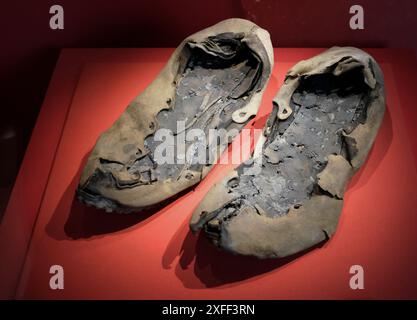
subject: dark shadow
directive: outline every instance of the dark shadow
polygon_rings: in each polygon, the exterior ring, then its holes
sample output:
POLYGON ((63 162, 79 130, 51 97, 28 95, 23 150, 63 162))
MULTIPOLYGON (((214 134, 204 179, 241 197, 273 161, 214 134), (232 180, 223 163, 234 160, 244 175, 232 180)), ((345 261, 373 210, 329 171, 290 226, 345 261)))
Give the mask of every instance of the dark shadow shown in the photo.
POLYGON ((203 231, 197 236, 192 234, 188 227, 188 219, 181 227, 171 240, 164 254, 162 261, 162 265, 164 269, 171 269, 175 261, 179 258, 175 268, 175 272, 177 276, 183 283, 185 287, 193 289, 222 286, 230 287, 242 281, 252 281, 256 278, 274 270, 281 268, 311 251, 322 247, 326 242, 326 240, 308 249, 288 257, 277 259, 267 259, 261 260, 253 257, 236 255, 218 249, 205 237, 203 231))
POLYGON ((157 209, 147 210, 146 212, 127 214, 123 214, 107 213, 103 210, 98 209, 94 207, 89 207, 77 200, 74 196, 76 186, 79 181, 75 181, 67 190, 73 198, 70 210, 70 214, 64 226, 64 231, 67 236, 73 239, 88 238, 98 235, 103 235, 123 230, 139 223, 147 219, 158 211, 157 209))
MULTIPOLYGON (((169 209, 182 197, 198 187, 198 184, 187 189, 161 203, 154 207, 134 213, 128 214, 107 213, 103 210, 87 206, 76 199, 75 193, 79 180, 82 171, 88 158, 89 152, 83 158, 77 171, 60 200, 51 219, 45 228, 48 235, 58 240, 71 239, 87 239, 96 236, 104 235, 121 231, 131 227, 150 222, 156 216, 169 209)), ((252 124, 252 128, 261 129, 266 121, 267 116, 253 119, 252 124)), ((232 149, 230 144, 229 149, 232 149)))
POLYGON ((49 222, 46 227, 47 234, 55 239, 60 240, 70 239, 74 240, 91 238, 97 236, 109 234, 125 230, 133 226, 143 225, 148 223, 154 219, 157 215, 161 214, 173 206, 178 199, 190 191, 190 189, 185 190, 174 197, 155 207, 138 212, 127 214, 108 213, 103 210, 88 206, 83 203, 79 202, 75 195, 80 176, 88 157, 89 152, 83 159, 81 164, 78 170, 59 202, 49 222))
MULTIPOLYGON (((170 269, 174 267, 177 276, 187 288, 201 288, 223 286, 227 287, 242 281, 252 281, 256 278, 285 266, 302 256, 326 244, 324 241, 308 249, 291 256, 279 259, 271 259, 261 260, 251 257, 239 256, 217 249, 201 232, 199 236, 194 236, 189 230, 187 219, 171 240, 165 251, 162 261, 163 269, 170 269)), ((370 152, 366 161, 361 170, 354 176, 349 185, 349 189, 356 189, 366 184, 378 167, 391 145, 393 135, 391 114, 388 106, 374 145, 370 152)), ((262 117, 252 126, 257 127, 264 123, 267 117, 262 117)))

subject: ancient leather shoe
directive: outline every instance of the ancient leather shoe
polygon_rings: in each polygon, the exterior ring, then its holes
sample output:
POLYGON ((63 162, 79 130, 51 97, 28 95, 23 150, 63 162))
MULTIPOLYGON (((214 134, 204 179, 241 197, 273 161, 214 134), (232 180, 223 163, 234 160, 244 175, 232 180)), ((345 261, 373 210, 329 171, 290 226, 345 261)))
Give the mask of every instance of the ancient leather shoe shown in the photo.
POLYGON ((348 181, 364 162, 376 136, 384 115, 385 105, 383 75, 378 65, 372 57, 359 49, 348 47, 334 47, 315 57, 298 63, 287 73, 285 82, 274 99, 274 108, 264 129, 264 135, 255 148, 254 154, 250 161, 241 165, 213 187, 193 214, 190 225, 194 233, 202 228, 215 245, 233 253, 263 258, 288 256, 308 248, 334 235, 342 208, 344 192, 348 181))
POLYGON ((184 159, 185 155, 192 153, 194 145, 189 140, 182 148, 177 143, 177 137, 185 137, 197 130, 206 135, 210 129, 239 130, 256 114, 272 68, 273 60, 273 52, 268 32, 248 21, 240 19, 229 19, 197 33, 185 39, 172 55, 168 62, 155 80, 139 95, 133 100, 113 126, 100 136, 82 173, 77 193, 79 200, 107 211, 129 212, 157 205, 199 182, 208 172, 219 155, 215 155, 212 162, 203 163, 184 159), (163 151, 158 150, 162 142, 155 138, 159 133, 170 133, 174 142, 163 151), (168 156, 176 156, 173 161, 158 161, 156 154, 168 156))

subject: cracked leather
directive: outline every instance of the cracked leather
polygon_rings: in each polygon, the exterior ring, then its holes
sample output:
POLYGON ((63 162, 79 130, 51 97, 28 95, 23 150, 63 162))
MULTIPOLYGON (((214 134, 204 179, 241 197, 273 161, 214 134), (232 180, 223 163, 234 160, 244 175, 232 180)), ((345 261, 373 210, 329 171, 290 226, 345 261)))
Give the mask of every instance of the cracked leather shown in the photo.
POLYGON ((385 106, 383 74, 375 60, 365 52, 352 47, 334 47, 321 54, 296 64, 287 74, 283 85, 275 97, 273 110, 266 124, 263 137, 259 141, 251 159, 237 168, 211 189, 195 211, 189 225, 194 232, 202 229, 215 245, 232 253, 267 258, 284 257, 306 249, 332 236, 336 229, 343 203, 343 197, 348 181, 364 162, 371 147, 383 118, 385 106), (261 166, 258 172, 254 166, 261 166))
MULTIPOLYGON (((273 65, 273 51, 268 33, 251 22, 240 19, 229 19, 201 31, 185 39, 172 55, 168 62, 155 80, 139 95, 131 102, 124 112, 108 130, 99 137, 89 157, 81 176, 77 193, 79 200, 107 211, 130 212, 158 205, 199 182, 211 168, 213 164, 159 164, 155 161, 154 152, 159 142, 154 139, 155 132, 159 129, 169 129, 176 135, 188 132, 196 128, 204 130, 206 134, 211 129, 241 129, 256 114, 273 65), (177 121, 185 122, 184 132, 177 132, 177 121)), ((191 143, 187 143, 185 149, 191 148, 191 143)))

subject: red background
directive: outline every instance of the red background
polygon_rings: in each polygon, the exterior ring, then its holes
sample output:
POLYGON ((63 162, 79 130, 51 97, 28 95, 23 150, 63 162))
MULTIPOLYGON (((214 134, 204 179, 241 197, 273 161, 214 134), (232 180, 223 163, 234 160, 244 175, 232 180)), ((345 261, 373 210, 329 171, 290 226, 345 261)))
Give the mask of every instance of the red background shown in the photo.
MULTIPOLYGON (((385 75, 387 100, 387 111, 374 146, 366 163, 349 185, 340 222, 335 236, 321 247, 284 259, 260 261, 256 259, 235 256, 216 250, 205 238, 192 236, 188 229, 188 221, 193 210, 215 181, 223 176, 230 167, 218 166, 191 192, 157 212, 139 215, 115 215, 84 206, 74 199, 74 193, 83 164, 98 135, 117 119, 129 101, 150 83, 169 57, 173 49, 91 50, 63 50, 53 78, 0 231, 0 296, 13 296, 16 289, 16 298, 128 298, 257 299, 303 298, 310 299, 365 298, 380 299, 417 298, 417 250, 417 216, 415 210, 417 203, 416 140, 409 138, 414 131, 415 107, 416 61, 414 55, 402 50, 372 49, 368 50, 379 62, 385 75), (56 291, 49 289, 49 267, 55 264, 63 265, 65 272, 65 289, 56 291), (349 285, 349 267, 356 264, 362 265, 365 271, 365 290, 350 290, 349 285)), ((271 109, 271 99, 281 84, 285 73, 296 62, 318 53, 322 49, 276 49, 274 69, 259 114, 252 123, 261 128, 271 109)))
MULTIPOLYGON (((221 0, 199 1, 187 0, 167 1, 157 0, 147 1, 121 0, 112 2, 95 0, 27 1, 18 0, 0 4, 0 32, 2 43, 0 54, 0 100, 2 104, 0 123, 0 219, 19 164, 22 159, 53 71, 62 47, 175 47, 188 35, 226 18, 235 17, 247 18, 269 30, 274 47, 328 47, 334 45, 348 45, 372 47, 406 48, 417 49, 417 2, 413 0, 356 1, 308 0, 221 0), (354 4, 361 4, 365 11, 365 30, 352 30, 348 27, 349 7, 354 4), (49 7, 54 4, 61 4, 65 11, 65 30, 56 31, 49 29, 49 7), (2 135, 11 128, 15 133, 15 138, 5 141, 2 135)), ((33 213, 37 213, 50 175, 51 164, 55 158, 55 148, 59 143, 67 108, 71 103, 74 87, 78 80, 78 68, 82 63, 94 61, 92 51, 84 50, 77 54, 68 52, 60 59, 61 69, 56 71, 44 104, 44 115, 39 116, 37 128, 20 175, 9 210, 18 214, 11 225, 9 219, 3 219, 0 226, 3 230, 12 225, 9 231, 16 234, 12 246, 7 242, 0 243, 2 248, 18 252, 26 250, 25 243, 30 239, 33 213), (40 167, 41 162, 49 165, 40 167)), ((378 248, 380 260, 373 260, 384 266, 385 260, 397 264, 399 269, 381 268, 380 278, 387 269, 386 277, 392 277, 384 289, 379 287, 381 296, 392 292, 398 296, 415 296, 414 278, 400 268, 403 264, 415 268, 415 259, 412 252, 407 257, 389 256, 394 247, 398 252, 415 251, 413 243, 417 240, 403 234, 402 224, 406 225, 405 229, 416 234, 413 222, 414 207, 396 206, 408 214, 390 217, 396 227, 383 241, 378 248), (399 271, 400 276, 393 275, 389 270, 399 271), (389 241, 384 252, 384 241, 389 241), (402 284, 409 281, 407 288, 402 284)), ((415 136, 415 97, 409 92, 415 92, 416 72, 415 60, 408 54, 395 54, 386 59, 394 64, 388 68, 395 74, 390 80, 398 84, 389 88, 390 99, 398 98, 405 116, 399 121, 402 132, 408 132, 408 142, 413 153, 417 155, 417 140, 415 136)), ((213 271, 219 277, 234 280, 236 276, 220 267, 213 271)), ((8 269, 18 261, 12 261, 10 265, 0 263, 0 273, 17 271, 8 269)), ((118 61, 137 61, 138 56, 132 57, 128 54, 120 56, 118 61)), ((403 159, 395 159, 391 169, 394 175, 396 166, 405 164, 403 159)), ((407 186, 408 182, 390 192, 397 195, 407 186)), ((28 296, 36 293, 30 285, 22 294, 28 296)), ((122 229, 135 221, 126 220, 118 226, 122 229)), ((111 220, 103 225, 103 232, 115 222, 111 220)), ((273 264, 262 267, 267 270, 277 268, 273 264)), ((250 263, 246 272, 254 278, 250 263)), ((407 180, 415 184, 414 173, 407 180)), ((187 234, 181 231, 177 239, 181 239, 187 234)), ((278 61, 285 62, 285 57, 280 56, 278 61)), ((376 189, 387 187, 383 183, 376 189)), ((166 55, 159 62, 162 66, 166 55)), ((379 198, 388 197, 384 192, 379 198)), ((287 63, 295 63, 296 57, 287 63)), ((173 256, 177 249, 173 250, 169 256, 173 256)), ((199 246, 204 246, 204 242, 199 241, 199 246)), ((406 198, 404 203, 412 205, 406 198)), ((204 275, 209 271, 198 271, 204 275)), ((210 263, 203 259, 203 265, 210 263)), ((132 81, 144 81, 136 78, 132 81)))
MULTIPOLYGON (((44 0, 30 1, 17 0, 2 2, 0 12, 0 32, 2 43, 0 54, 0 100, 2 104, 2 116, 0 120, 0 135, 11 127, 16 135, 15 141, 7 144, 0 141, 0 149, 9 156, 0 158, 1 175, 0 188, 10 184, 23 155, 61 47, 175 47, 188 35, 226 18, 235 17, 247 18, 270 31, 274 47, 329 47, 335 45, 350 45, 362 47, 406 47, 417 48, 417 2, 413 0, 385 0, 381 1, 359 0, 214 0, 200 1, 192 0, 121 0, 115 1, 85 0, 44 0), (352 4, 361 4, 365 11, 365 30, 355 30, 348 28, 349 9, 352 4), (49 29, 49 7, 54 4, 63 5, 65 13, 65 29, 58 31, 49 29)), ((0 213, 4 196, 0 191, 0 213)))

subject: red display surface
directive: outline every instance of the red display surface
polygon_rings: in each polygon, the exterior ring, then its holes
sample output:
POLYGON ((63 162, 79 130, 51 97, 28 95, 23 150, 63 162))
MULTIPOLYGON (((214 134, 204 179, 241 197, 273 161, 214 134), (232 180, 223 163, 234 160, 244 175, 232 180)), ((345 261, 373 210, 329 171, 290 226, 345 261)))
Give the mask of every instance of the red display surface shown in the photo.
MULTIPOLYGON (((259 260, 231 255, 217 250, 205 238, 191 235, 188 229, 188 221, 193 210, 212 184, 223 176, 232 166, 217 166, 195 189, 159 211, 133 215, 114 215, 84 206, 73 198, 83 164, 98 136, 116 120, 130 101, 152 81, 168 59, 173 49, 65 49, 58 63, 0 230, 0 292, 2 297, 67 299, 74 298, 190 299, 260 299, 417 298, 417 217, 416 162, 417 142, 415 138, 416 64, 414 55, 406 51, 379 49, 368 50, 380 64, 385 74, 387 110, 382 126, 367 162, 350 183, 338 229, 334 237, 322 246, 286 259, 274 260, 259 260), (349 267, 358 264, 364 267, 365 274, 365 290, 352 290, 349 286, 349 267), (52 290, 49 286, 51 265, 62 265, 65 273, 65 290, 52 290)), ((259 115, 249 124, 261 128, 272 106, 270 101, 282 82, 286 71, 298 61, 319 53, 322 49, 276 49, 274 70, 259 115)))

